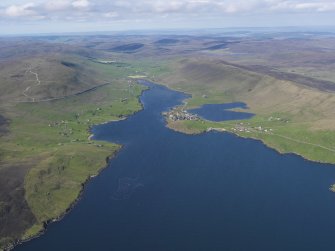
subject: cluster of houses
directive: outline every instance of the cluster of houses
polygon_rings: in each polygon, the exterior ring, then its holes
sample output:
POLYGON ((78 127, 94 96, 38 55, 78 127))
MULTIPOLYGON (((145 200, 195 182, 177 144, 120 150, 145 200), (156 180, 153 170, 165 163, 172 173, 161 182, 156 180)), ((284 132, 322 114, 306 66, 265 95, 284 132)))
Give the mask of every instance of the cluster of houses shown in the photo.
POLYGON ((197 115, 189 113, 188 111, 184 110, 176 109, 174 109, 168 112, 163 113, 164 116, 173 121, 188 120, 198 120, 200 119, 197 115))
POLYGON ((270 129, 264 128, 261 126, 253 127, 252 128, 248 122, 246 125, 243 123, 238 123, 240 124, 236 124, 234 128, 232 128, 232 131, 237 132, 244 132, 248 133, 253 132, 259 132, 270 133, 274 130, 270 129))

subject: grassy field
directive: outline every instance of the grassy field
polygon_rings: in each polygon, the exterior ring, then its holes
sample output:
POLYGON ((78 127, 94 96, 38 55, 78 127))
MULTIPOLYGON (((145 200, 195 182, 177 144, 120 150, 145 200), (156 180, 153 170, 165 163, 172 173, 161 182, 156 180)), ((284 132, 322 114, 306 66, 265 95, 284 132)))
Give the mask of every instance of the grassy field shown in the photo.
MULTIPOLYGON (((147 76, 152 79, 166 71, 166 63, 157 64, 156 58, 149 57, 134 60, 133 56, 112 52, 94 51, 71 45, 39 43, 26 44, 27 50, 13 55, 11 46, 0 47, 4 60, 0 55, 0 80, 2 92, 0 94, 0 220, 0 249, 17 240, 29 238, 44 229, 45 222, 58 218, 68 210, 79 196, 84 183, 89 177, 97 175, 99 171, 106 166, 106 160, 117 152, 121 146, 105 142, 96 142, 89 139, 89 129, 94 125, 110 121, 117 121, 142 109, 138 97, 145 88, 137 84, 136 79, 140 76, 147 76), (91 56, 96 55, 96 59, 91 56)), ((23 44, 19 41, 17 45, 21 50, 23 44)))
MULTIPOLYGON (((66 97, 62 99, 46 102, 11 103, 3 112, 10 122, 8 126, 8 133, 4 134, 0 143, 1 155, 1 165, 0 170, 5 170, 5 166, 15 166, 20 159, 20 168, 24 168, 28 171, 24 177, 23 189, 26 193, 11 196, 25 196, 20 200, 26 201, 31 212, 29 223, 9 233, 4 229, 2 234, 1 243, 2 247, 16 239, 25 239, 34 236, 44 228, 44 223, 52 219, 56 219, 67 211, 80 195, 83 185, 88 178, 97 175, 99 171, 107 165, 106 160, 117 152, 120 146, 115 144, 104 142, 96 142, 89 139, 89 128, 93 125, 109 121, 116 121, 141 109, 138 97, 145 88, 139 85, 133 80, 127 78, 127 76, 136 73, 135 67, 119 72, 115 65, 104 65, 87 61, 87 66, 99 77, 112 80, 110 84, 98 88, 92 91, 78 95, 66 97)), ((9 199, 0 205, 0 213, 9 207, 13 208, 9 199)), ((17 217, 15 213, 11 215, 5 213, 5 219, 9 224, 17 217)))
POLYGON ((280 125, 275 122, 269 122, 266 118, 256 117, 255 118, 241 121, 215 122, 203 120, 197 121, 181 121, 175 122, 169 121, 168 126, 172 129, 190 134, 202 133, 212 129, 214 130, 230 132, 246 138, 258 139, 264 142, 268 146, 275 149, 281 153, 295 153, 307 159, 314 161, 325 163, 331 163, 335 164, 335 135, 333 131, 312 131, 302 125, 280 125), (239 131, 240 127, 244 129, 243 131, 239 131), (258 130, 259 126, 264 130, 258 130))
POLYGON ((204 104, 234 102, 238 101, 245 102, 249 107, 248 111, 257 115, 253 118, 245 121, 213 122, 207 121, 169 121, 169 127, 188 133, 200 133, 212 128, 221 128, 242 136, 261 140, 267 145, 283 153, 296 153, 310 160, 328 163, 335 163, 335 110, 335 94, 305 87, 294 82, 279 80, 272 77, 230 66, 216 60, 203 58, 190 59, 175 61, 173 65, 175 74, 162 78, 161 82, 175 89, 185 91, 193 96, 186 101, 186 109, 200 106, 204 104), (262 130, 254 129, 261 126, 262 130), (243 122, 243 126, 238 125, 243 122))
POLYGON ((159 36, 89 37, 74 36, 50 41, 46 38, 8 41, 4 40, 0 46, 0 138, 0 249, 16 240, 30 238, 42 230, 45 222, 56 219, 67 211, 77 199, 86 180, 95 175, 106 166, 106 158, 114 155, 120 147, 113 143, 89 141, 89 128, 96 124, 121 119, 141 109, 138 97, 145 88, 136 84, 136 78, 145 78, 192 95, 185 102, 185 108, 194 108, 202 105, 232 102, 245 102, 256 116, 249 120, 239 121, 215 122, 205 120, 168 122, 170 128, 187 133, 200 133, 210 130, 225 130, 244 137, 258 139, 282 153, 292 152, 314 161, 335 163, 335 92, 322 90, 319 85, 325 79, 331 90, 334 79, 334 38, 324 39, 266 39, 238 38, 180 36, 171 43, 159 36), (124 45, 144 44, 130 53, 116 50, 124 45), (212 49, 225 43, 224 48, 212 49))

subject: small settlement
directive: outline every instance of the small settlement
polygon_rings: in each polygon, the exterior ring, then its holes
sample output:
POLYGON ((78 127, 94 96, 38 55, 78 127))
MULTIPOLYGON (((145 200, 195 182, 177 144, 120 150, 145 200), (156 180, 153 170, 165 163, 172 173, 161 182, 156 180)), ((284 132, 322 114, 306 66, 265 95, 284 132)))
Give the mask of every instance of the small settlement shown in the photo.
POLYGON ((255 132, 272 133, 273 131, 272 129, 268 128, 263 128, 262 126, 258 126, 252 127, 249 123, 243 124, 245 123, 239 123, 235 125, 236 126, 230 129, 234 132, 244 132, 248 133, 255 132))
POLYGON ((168 112, 164 112, 163 115, 167 118, 173 121, 188 120, 193 120, 191 121, 200 120, 200 119, 197 115, 189 113, 188 111, 178 108, 174 108, 176 109, 173 109, 168 112))
MULTIPOLYGON (((252 125, 249 123, 240 122, 235 124, 232 128, 226 130, 225 128, 220 127, 216 128, 210 127, 206 130, 207 132, 212 131, 217 131, 221 132, 225 131, 229 131, 233 132, 237 134, 242 133, 258 133, 273 134, 274 130, 268 127, 264 127, 259 125, 258 126, 252 125)), ((180 107, 178 107, 166 112, 161 113, 167 118, 165 119, 167 119, 171 121, 186 121, 184 120, 194 121, 201 120, 201 119, 198 115, 189 113, 188 111, 180 107)), ((288 123, 288 120, 286 120, 279 118, 275 118, 269 117, 269 121, 271 120, 288 123)))

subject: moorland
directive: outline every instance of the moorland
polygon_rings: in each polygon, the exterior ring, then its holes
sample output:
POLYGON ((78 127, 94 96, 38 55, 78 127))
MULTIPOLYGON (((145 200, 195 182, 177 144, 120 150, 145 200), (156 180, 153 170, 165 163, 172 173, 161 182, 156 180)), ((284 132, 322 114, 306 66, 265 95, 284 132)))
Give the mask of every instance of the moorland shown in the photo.
POLYGON ((309 160, 335 164, 335 59, 335 34, 311 32, 253 32, 226 33, 220 31, 209 35, 116 35, 16 37, 1 38, 0 51, 0 249, 19 241, 31 238, 42 232, 47 223, 64 215, 75 203, 79 197, 86 181, 97 174, 117 152, 121 145, 90 140, 90 128, 96 124, 122 119, 142 109, 138 99, 145 87, 138 84, 136 79, 143 78, 189 94, 190 98, 184 101, 183 109, 189 109, 208 104, 216 104, 232 102, 244 102, 255 116, 247 120, 216 122, 203 119, 194 121, 184 120, 173 121, 168 119, 167 126, 175 130, 186 133, 201 133, 211 130, 227 131, 243 137, 258 139, 280 152, 298 154, 309 160))

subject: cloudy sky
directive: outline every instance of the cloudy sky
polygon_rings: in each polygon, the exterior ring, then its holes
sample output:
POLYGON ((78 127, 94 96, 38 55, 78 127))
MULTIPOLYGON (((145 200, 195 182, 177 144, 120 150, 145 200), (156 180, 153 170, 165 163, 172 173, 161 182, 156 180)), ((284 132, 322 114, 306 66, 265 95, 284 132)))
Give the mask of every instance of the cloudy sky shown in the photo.
POLYGON ((305 26, 335 26, 335 0, 211 0, 82 0, 0 0, 0 34, 27 33, 77 32, 94 31, 133 30, 188 28, 214 28, 234 27, 305 26))

